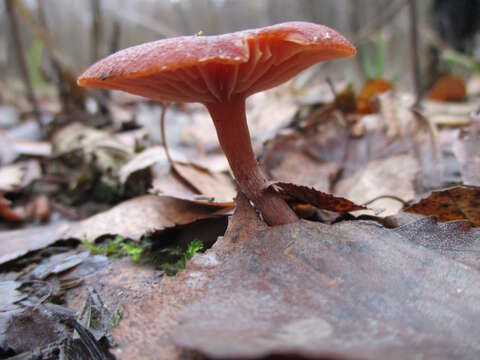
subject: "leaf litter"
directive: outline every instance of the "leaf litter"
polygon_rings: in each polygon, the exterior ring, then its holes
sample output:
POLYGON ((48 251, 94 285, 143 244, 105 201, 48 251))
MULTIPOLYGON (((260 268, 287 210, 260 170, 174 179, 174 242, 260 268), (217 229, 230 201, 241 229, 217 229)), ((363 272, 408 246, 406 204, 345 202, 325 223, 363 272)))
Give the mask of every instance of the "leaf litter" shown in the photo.
MULTIPOLYGON (((342 214, 329 217, 308 217, 317 220, 268 229, 242 196, 226 233, 216 241, 237 191, 218 148, 213 126, 204 133, 194 126, 208 122, 190 106, 175 108, 174 118, 184 116, 189 126, 173 129, 182 136, 171 151, 177 172, 173 171, 162 149, 153 145, 146 129, 137 127, 134 102, 117 102, 113 127, 98 129, 75 123, 54 131, 52 145, 42 139, 28 121, 10 129, 0 157, 5 165, 21 169, 4 188, 2 214, 19 215, 24 224, 33 225, 40 217, 23 216, 25 205, 45 189, 56 206, 51 210, 54 221, 45 226, 3 231, 0 257, 8 295, 6 303, 12 311, 0 321, 1 329, 24 318, 27 326, 54 326, 67 323, 69 330, 60 327, 59 338, 45 336, 38 352, 47 357, 56 349, 71 356, 104 357, 100 344, 107 345, 118 358, 143 358, 194 359, 199 353, 210 358, 284 356, 347 358, 403 358, 403 354, 428 357, 468 357, 478 351, 474 297, 478 297, 478 235, 475 211, 478 189, 474 186, 439 189, 460 181, 455 169, 461 169, 463 180, 475 185, 475 128, 463 129, 449 158, 439 151, 439 134, 431 124, 454 127, 472 122, 473 103, 427 103, 420 117, 409 111, 409 96, 385 88, 362 100, 368 107, 369 115, 358 115, 356 94, 349 85, 323 103, 308 101, 298 107, 291 92, 285 91, 255 99, 249 104, 250 125, 255 129, 254 148, 261 154, 263 140, 268 140, 260 161, 274 180, 275 188, 286 196, 300 213, 310 208, 335 210, 342 214), (42 162, 39 171, 24 172, 23 160, 12 163, 19 154, 42 162), (59 211, 75 209, 79 222, 65 221, 59 211), (80 313, 80 317, 63 307, 52 308, 51 302, 58 302, 80 313), (374 209, 355 213, 355 217, 347 213, 368 205, 374 209), (433 189, 438 190, 420 202, 413 200, 433 189), (40 303, 40 317, 30 305, 40 303), (194 112, 199 123, 188 121, 194 112), (408 212, 399 212, 409 202, 408 212), (51 156, 47 164, 40 158, 51 156)), ((9 338, 17 353, 31 349, 9 338)))

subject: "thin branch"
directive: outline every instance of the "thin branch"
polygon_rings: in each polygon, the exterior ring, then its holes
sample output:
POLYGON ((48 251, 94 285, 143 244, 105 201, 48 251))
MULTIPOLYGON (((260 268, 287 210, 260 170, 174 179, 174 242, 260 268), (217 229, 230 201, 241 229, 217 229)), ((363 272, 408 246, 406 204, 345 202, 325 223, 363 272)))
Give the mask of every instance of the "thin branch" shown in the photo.
MULTIPOLYGON (((63 74, 62 66, 57 57, 53 55, 50 51, 47 51, 54 73, 55 71, 56 78, 55 80, 59 97, 61 101, 64 112, 68 114, 71 113, 71 105, 69 93, 69 89, 65 85, 65 80, 63 74)), ((50 34, 46 17, 43 5, 44 5, 44 0, 37 0, 37 6, 39 14, 40 23, 46 36, 50 39, 50 34)))
POLYGON ((100 0, 91 0, 92 19, 93 17, 91 32, 91 61, 92 63, 98 60, 100 56, 100 46, 103 34, 102 21, 102 14, 100 0))
POLYGON ((168 147, 166 138, 165 123, 165 119, 166 111, 169 105, 169 103, 167 102, 163 102, 162 104, 161 121, 161 132, 162 144, 164 148, 168 162, 173 170, 176 171, 174 162, 170 155, 168 147))
POLYGON ((409 0, 409 4, 410 44, 410 49, 412 72, 415 94, 415 100, 414 107, 416 107, 420 104, 422 97, 422 92, 421 77, 420 68, 419 47, 418 40, 419 36, 418 31, 418 22, 416 4, 416 0, 409 0))
POLYGON ((358 32, 358 35, 354 37, 354 42, 357 46, 368 40, 370 37, 392 21, 400 12, 404 7, 410 0, 396 0, 391 3, 388 8, 383 11, 379 16, 375 17, 374 21, 366 26, 358 32))
POLYGON ((408 202, 397 196, 393 195, 381 195, 363 203, 362 205, 365 206, 369 205, 372 203, 382 199, 389 199, 397 201, 401 203, 403 207, 404 208, 408 206, 409 204, 408 202))
POLYGON ((6 9, 9 18, 11 35, 13 39, 15 50, 17 57, 18 64, 21 75, 22 76, 29 101, 32 107, 34 116, 41 129, 43 129, 43 126, 37 100, 35 96, 33 88, 26 64, 24 50, 19 30, 15 9, 15 5, 14 0, 5 0, 6 9))

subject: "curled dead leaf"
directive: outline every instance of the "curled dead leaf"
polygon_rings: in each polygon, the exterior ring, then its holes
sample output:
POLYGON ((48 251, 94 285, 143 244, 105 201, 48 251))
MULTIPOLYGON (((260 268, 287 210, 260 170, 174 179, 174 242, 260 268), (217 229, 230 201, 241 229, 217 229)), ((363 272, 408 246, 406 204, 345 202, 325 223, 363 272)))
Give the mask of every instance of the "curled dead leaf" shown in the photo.
POLYGON ((480 188, 463 186, 456 186, 431 192, 429 195, 405 209, 405 211, 436 217, 439 221, 443 222, 455 220, 467 220, 480 227, 480 188))
POLYGON ((320 209, 341 213, 366 209, 365 206, 358 205, 347 199, 341 197, 337 197, 331 194, 325 193, 310 187, 290 183, 280 182, 275 182, 270 186, 276 189, 279 193, 288 198, 295 201, 312 205, 320 209))
POLYGON ((438 79, 434 84, 430 90, 427 97, 431 100, 440 101, 458 101, 464 99, 466 95, 466 88, 465 84, 462 79, 457 76, 447 74, 438 79))

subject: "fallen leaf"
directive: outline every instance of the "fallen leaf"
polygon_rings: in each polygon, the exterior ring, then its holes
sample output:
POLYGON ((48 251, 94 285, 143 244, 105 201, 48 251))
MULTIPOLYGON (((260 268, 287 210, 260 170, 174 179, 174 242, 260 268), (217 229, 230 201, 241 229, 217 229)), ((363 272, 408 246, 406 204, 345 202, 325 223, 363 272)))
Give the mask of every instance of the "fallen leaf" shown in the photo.
POLYGON ((473 74, 470 78, 467 83, 467 95, 470 97, 480 96, 480 75, 478 74, 473 74))
POLYGON ((431 100, 440 101, 459 101, 466 97, 466 88, 465 84, 462 79, 456 76, 450 75, 444 75, 436 81, 428 93, 427 97, 431 100))
POLYGON ((427 217, 411 222, 395 229, 395 232, 415 243, 424 247, 435 250, 442 255, 471 266, 480 271, 480 263, 479 259, 480 251, 480 229, 472 227, 472 224, 468 221, 452 221, 445 223, 438 223, 433 217, 427 217))
POLYGON ((214 171, 194 163, 189 163, 183 154, 174 150, 170 150, 170 155, 175 164, 175 170, 172 170, 167 158, 163 147, 153 147, 146 150, 137 155, 129 162, 122 167, 120 171, 120 180, 125 183, 130 176, 143 169, 150 168, 153 176, 152 193, 182 199, 215 204, 220 204, 231 203, 236 193, 236 189, 233 180, 229 175, 222 172, 214 171))
POLYGON ((29 275, 36 279, 43 280, 53 274, 59 274, 75 267, 82 263, 89 255, 88 251, 77 253, 69 253, 69 252, 57 254, 49 257, 44 260, 38 265, 35 268, 29 275))
POLYGON ((37 309, 29 308, 20 311, 10 312, 5 314, 1 314, 4 325, 0 331, 0 349, 5 353, 11 352, 18 354, 35 350, 39 353, 40 348, 47 346, 65 338, 68 331, 65 325, 61 324, 50 316, 37 309))
POLYGON ((70 224, 68 229, 62 234, 64 238, 72 238, 81 239, 85 237, 92 242, 101 237, 119 235, 129 239, 138 240, 143 236, 169 228, 190 223, 202 219, 222 214, 230 210, 232 208, 209 205, 202 205, 179 199, 149 195, 145 195, 124 202, 106 211, 74 224, 70 224))
MULTIPOLYGON (((21 282, 13 281, 0 281, 0 292, 3 296, 0 296, 0 313, 14 310, 18 308, 17 303, 25 298, 27 296, 18 290, 21 285, 21 282)), ((0 325, 0 327, 0 333, 2 330, 0 325)))
POLYGON ((415 195, 414 186, 414 182, 416 177, 420 171, 418 161, 410 155, 399 155, 383 159, 370 162, 362 169, 348 178, 343 179, 337 183, 334 190, 334 194, 348 198, 357 203, 362 204, 369 202, 379 197, 386 196, 373 202, 369 207, 382 211, 376 215, 385 216, 393 215, 403 208, 403 203, 390 197, 395 197, 407 202, 413 199, 415 195))
POLYGON ((15 140, 10 142, 13 149, 17 155, 29 156, 40 157, 48 157, 52 155, 52 145, 48 142, 43 141, 23 140, 15 140))
POLYGON ((237 192, 236 188, 232 179, 228 174, 209 171, 193 164, 177 163, 175 165, 175 171, 194 188, 198 191, 199 195, 202 195, 208 198, 216 199, 217 202, 221 202, 232 201, 237 192))
MULTIPOLYGON (((135 173, 139 171, 150 167, 157 163, 167 164, 168 160, 163 147, 157 146, 153 146, 155 147, 148 148, 133 157, 130 161, 123 165, 119 171, 120 180, 123 184, 127 181, 128 177, 135 173)), ((171 156, 174 161, 187 161, 186 157, 181 153, 172 149, 173 150, 169 150, 171 156)))
POLYGON ((328 161, 322 161, 310 155, 304 151, 294 151, 286 153, 286 154, 276 167, 270 170, 273 179, 278 181, 294 183, 315 188, 321 191, 329 192, 331 188, 331 181, 338 175, 341 170, 341 166, 338 162, 328 161))
POLYGON ((19 162, 12 165, 5 166, 0 168, 0 192, 6 192, 17 191, 23 188, 28 185, 33 181, 39 178, 42 174, 40 163, 36 160, 29 160, 27 161, 19 162))
POLYGON ((369 114, 375 112, 375 107, 373 103, 377 95, 388 91, 392 89, 392 85, 390 82, 383 79, 369 79, 367 81, 357 97, 357 109, 359 113, 365 114, 369 114))
MULTIPOLYGON (((138 265, 126 259, 113 260, 99 272, 85 279, 85 286, 93 286, 101 290, 101 294, 110 308, 122 308, 122 318, 118 325, 111 329, 114 341, 118 345, 110 351, 119 359, 147 359, 192 360, 196 357, 184 353, 172 343, 171 329, 178 323, 180 314, 185 305, 190 304, 202 297, 207 289, 208 280, 215 274, 219 266, 231 253, 248 240, 252 230, 266 226, 253 210, 241 217, 236 217, 234 222, 230 222, 226 235, 235 229, 234 238, 227 238, 214 244, 212 250, 204 254, 197 254, 188 264, 187 269, 172 277, 162 277, 161 272, 151 267, 138 265)), ((85 297, 81 288, 76 288, 66 296, 69 307, 79 310, 85 297)), ((237 207, 251 207, 243 196, 242 201, 237 207)))
POLYGON ((469 127, 461 130, 460 131, 458 138, 455 142, 453 147, 456 158, 460 164, 460 169, 464 185, 480 186, 480 124, 476 122, 469 127))
POLYGON ((337 109, 341 110, 344 114, 348 114, 356 112, 357 108, 357 101, 354 90, 352 84, 348 84, 342 91, 335 95, 335 98, 333 102, 333 106, 337 109))
POLYGON ((345 125, 329 112, 322 115, 317 118, 305 120, 311 124, 306 129, 292 130, 288 133, 280 134, 273 139, 267 142, 262 161, 263 166, 268 174, 275 180, 294 183, 306 186, 314 187, 322 191, 331 191, 331 185, 338 177, 343 168, 342 163, 346 155, 349 134, 345 125))
MULTIPOLYGON (((289 225, 266 228, 255 222, 246 223, 239 218, 246 214, 236 213, 233 220, 244 226, 234 228, 219 242, 232 244, 236 248, 228 255, 228 261, 221 261, 212 277, 205 272, 202 288, 207 288, 206 294, 194 303, 183 309, 179 324, 173 331, 171 339, 181 347, 210 358, 263 358, 271 356, 318 358, 337 358, 402 359, 419 357, 436 359, 459 358, 475 358, 478 353, 477 341, 480 335, 478 300, 480 289, 477 271, 441 255, 436 251, 414 244, 396 232, 369 222, 343 222, 332 225, 302 221, 289 225)), ((159 346, 143 341, 143 358, 152 358, 159 346)), ((149 329, 166 320, 156 317, 148 324, 149 329)), ((140 304, 142 308, 154 303, 153 299, 140 304)), ((133 319, 128 325, 134 327, 133 319)))
POLYGON ((2 265, 8 262, 23 256, 30 252, 42 249, 52 244, 62 238, 61 234, 65 229, 66 223, 60 223, 62 222, 41 226, 18 230, 4 231, 0 232, 0 254, 0 264, 2 265))
POLYGON ((366 209, 364 206, 358 205, 347 199, 340 197, 336 197, 330 194, 319 191, 313 188, 290 183, 278 182, 274 182, 271 186, 278 190, 279 193, 286 197, 305 204, 309 204, 320 209, 341 213, 366 209))
POLYGON ((13 208, 13 209, 9 206, 11 205, 10 201, 6 200, 1 194, 0 197, 0 217, 8 221, 14 221, 12 222, 23 221, 25 218, 25 214, 23 210, 24 209, 13 208))
POLYGON ((424 198, 405 209, 405 211, 410 212, 417 213, 429 216, 435 216, 439 221, 443 222, 455 220, 468 220, 477 226, 480 226, 480 189, 476 187, 458 186, 450 188, 434 191, 424 198))
POLYGON ((115 136, 107 132, 88 127, 78 123, 73 123, 57 131, 53 137, 52 142, 56 156, 63 155, 78 151, 80 151, 83 157, 82 161, 87 164, 94 164, 104 174, 110 174, 115 177, 119 169, 130 160, 133 154, 133 149, 127 148, 124 143, 115 138, 115 136))

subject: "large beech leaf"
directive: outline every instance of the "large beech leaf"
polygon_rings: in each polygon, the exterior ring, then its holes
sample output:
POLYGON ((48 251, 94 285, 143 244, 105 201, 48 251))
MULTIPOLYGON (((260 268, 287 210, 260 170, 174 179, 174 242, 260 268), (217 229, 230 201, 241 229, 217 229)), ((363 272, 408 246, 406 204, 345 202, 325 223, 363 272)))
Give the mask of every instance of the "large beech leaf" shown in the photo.
MULTIPOLYGON (((217 270, 217 274, 209 283, 206 297, 185 309, 179 325, 174 331, 173 340, 182 347, 197 351, 210 358, 262 358, 269 355, 291 355, 325 358, 411 359, 416 358, 432 359, 475 358, 479 356, 480 320, 477 301, 480 294, 479 272, 423 246, 419 246, 395 231, 386 229, 369 222, 346 222, 330 225, 302 221, 291 225, 268 228, 258 227, 217 270)), ((226 241, 241 241, 246 226, 240 222, 229 233, 226 241)))
MULTIPOLYGON (((478 247, 478 231, 463 221, 441 224, 430 218, 421 218, 396 229, 387 229, 373 222, 347 221, 331 225, 303 221, 289 225, 269 227, 262 223, 244 198, 240 198, 226 234, 206 253, 194 257, 186 270, 175 276, 158 281, 153 269, 124 262, 113 264, 86 280, 86 285, 95 284, 102 292, 107 302, 123 310, 122 320, 111 332, 118 346, 111 351, 120 359, 192 359, 197 353, 213 359, 235 358, 263 359, 271 354, 289 358, 297 357, 339 359, 429 359, 476 358, 479 352, 480 320, 477 301, 480 294, 478 247), (453 232, 455 239, 442 240, 446 231, 453 232)), ((72 293, 70 305, 79 304, 78 295, 72 293)))

